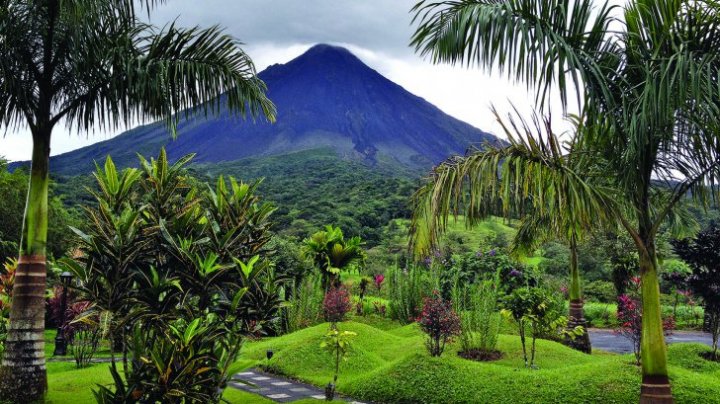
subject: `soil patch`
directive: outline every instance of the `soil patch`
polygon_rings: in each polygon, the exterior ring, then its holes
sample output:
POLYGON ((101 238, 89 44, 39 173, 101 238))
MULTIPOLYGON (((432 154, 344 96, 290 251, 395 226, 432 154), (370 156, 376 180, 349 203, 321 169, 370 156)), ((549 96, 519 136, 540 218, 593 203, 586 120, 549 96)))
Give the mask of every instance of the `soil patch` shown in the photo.
POLYGON ((503 357, 503 353, 499 351, 495 350, 493 351, 479 350, 474 350, 457 352, 459 356, 465 359, 476 361, 486 362, 498 360, 503 357))
POLYGON ((707 351, 705 352, 700 353, 700 356, 706 360, 715 362, 720 363, 720 352, 717 357, 713 357, 713 352, 711 351, 707 351))

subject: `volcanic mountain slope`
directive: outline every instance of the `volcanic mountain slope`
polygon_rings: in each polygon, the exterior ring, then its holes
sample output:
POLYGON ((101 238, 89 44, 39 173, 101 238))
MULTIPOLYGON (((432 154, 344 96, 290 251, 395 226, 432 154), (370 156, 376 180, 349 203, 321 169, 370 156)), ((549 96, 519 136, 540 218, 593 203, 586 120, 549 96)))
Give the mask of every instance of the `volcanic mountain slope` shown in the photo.
POLYGON ((454 153, 463 153, 469 147, 498 139, 446 114, 425 100, 410 93, 369 67, 345 48, 327 45, 317 45, 287 64, 270 66, 259 75, 267 83, 269 96, 278 108, 277 123, 271 124, 260 119, 244 121, 223 108, 217 115, 208 116, 197 114, 179 124, 177 140, 172 140, 164 124, 160 122, 139 127, 108 140, 52 158, 51 165, 55 173, 67 175, 86 173, 92 169, 94 161, 102 161, 109 153, 120 166, 137 165, 137 153, 147 156, 156 155, 164 145, 172 159, 188 153, 196 153, 196 162, 203 163, 229 162, 245 158, 279 155, 305 150, 331 147, 343 158, 361 159, 371 164, 399 165, 412 170, 426 169, 454 153))

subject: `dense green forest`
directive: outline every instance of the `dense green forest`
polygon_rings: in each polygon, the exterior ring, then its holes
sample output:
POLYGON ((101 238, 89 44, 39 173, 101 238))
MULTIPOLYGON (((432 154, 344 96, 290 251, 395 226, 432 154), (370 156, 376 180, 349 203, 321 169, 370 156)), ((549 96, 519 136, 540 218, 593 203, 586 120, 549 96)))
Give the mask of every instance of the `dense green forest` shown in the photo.
MULTIPOLYGON (((349 236, 360 235, 370 248, 382 242, 382 228, 395 218, 409 218, 411 213, 409 207, 410 198, 419 181, 402 169, 383 165, 371 166, 357 160, 339 158, 335 152, 329 149, 320 149, 272 157, 260 157, 216 164, 192 166, 192 172, 200 180, 212 183, 218 175, 230 175, 245 181, 263 180, 259 190, 261 195, 274 203, 278 209, 274 214, 275 230, 283 236, 302 239, 328 223, 343 228, 349 236)), ((68 208, 93 203, 86 188, 92 184, 91 175, 56 178, 56 187, 68 208)))

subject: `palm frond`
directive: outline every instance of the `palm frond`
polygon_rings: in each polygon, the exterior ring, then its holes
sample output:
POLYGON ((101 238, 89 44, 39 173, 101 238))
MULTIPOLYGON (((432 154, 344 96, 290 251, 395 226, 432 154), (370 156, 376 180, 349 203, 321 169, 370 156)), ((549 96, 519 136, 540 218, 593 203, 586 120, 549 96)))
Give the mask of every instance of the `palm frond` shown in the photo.
POLYGON ((592 156, 578 150, 570 151, 551 130, 549 122, 535 116, 533 122, 529 123, 522 119, 510 118, 507 123, 498 117, 510 142, 508 147, 495 147, 488 144, 485 149, 462 157, 456 156, 436 167, 428 181, 414 196, 414 211, 411 242, 413 251, 418 257, 428 253, 430 248, 437 245, 439 236, 445 229, 450 215, 465 215, 467 224, 471 226, 493 214, 507 217, 522 216, 528 211, 536 217, 536 222, 542 221, 548 225, 547 231, 565 238, 575 235, 582 229, 612 217, 618 212, 618 205, 612 189, 603 184, 604 174, 594 166, 592 156))
POLYGON ((604 65, 617 63, 619 50, 608 31, 613 20, 612 13, 614 7, 605 4, 596 9, 592 0, 472 0, 440 1, 422 0, 413 7, 414 21, 419 24, 410 43, 421 55, 429 55, 434 62, 445 62, 453 64, 478 65, 488 69, 496 67, 507 73, 508 77, 518 80, 536 88, 538 100, 545 98, 551 86, 559 88, 563 105, 567 105, 567 95, 574 90, 579 102, 584 84, 591 83, 595 90, 610 97, 612 83, 607 81, 604 65))

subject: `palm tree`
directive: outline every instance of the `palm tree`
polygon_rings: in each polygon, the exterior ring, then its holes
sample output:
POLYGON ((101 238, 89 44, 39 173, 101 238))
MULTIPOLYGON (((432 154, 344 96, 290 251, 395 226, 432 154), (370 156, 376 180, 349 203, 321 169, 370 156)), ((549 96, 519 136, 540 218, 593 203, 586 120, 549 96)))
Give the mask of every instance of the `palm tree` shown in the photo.
POLYGON ((239 47, 239 42, 224 33, 217 27, 184 29, 171 24, 160 29, 138 20, 136 6, 149 12, 158 1, 106 0, 57 1, 1 0, 0 8, 0 121, 7 129, 29 127, 33 140, 31 176, 22 237, 15 299, 12 309, 9 336, 0 371, 0 396, 14 402, 31 402, 42 398, 47 386, 44 353, 44 299, 46 272, 47 206, 50 142, 54 128, 61 123, 80 133, 95 128, 115 128, 149 120, 164 119, 173 135, 180 116, 175 113, 183 110, 186 117, 198 107, 200 113, 217 111, 221 102, 226 102, 231 109, 243 115, 262 115, 274 120, 274 106, 265 96, 265 86, 257 76, 252 61, 239 47))
POLYGON ((432 179, 415 194, 415 210, 411 242, 417 256, 425 256, 437 242, 439 233, 444 231, 450 213, 459 214, 461 209, 470 226, 492 214, 498 214, 506 217, 521 216, 521 222, 512 244, 515 253, 529 253, 544 241, 554 237, 564 239, 570 248, 569 329, 583 328, 583 335, 567 342, 574 348, 590 354, 591 346, 585 323, 577 255, 579 242, 592 229, 610 222, 617 203, 610 196, 613 190, 606 186, 602 167, 587 154, 576 151, 574 141, 567 142, 565 147, 551 130, 549 121, 535 118, 533 126, 523 120, 510 118, 510 125, 505 125, 495 112, 510 142, 506 147, 489 145, 464 157, 454 157, 434 169, 432 179))
POLYGON ((321 271, 322 281, 322 286, 325 291, 332 287, 336 287, 340 286, 340 279, 339 275, 342 271, 357 265, 362 265, 365 258, 365 254, 361 247, 361 240, 359 235, 346 240, 343 233, 339 227, 329 225, 322 231, 318 231, 310 237, 304 240, 303 255, 307 258, 312 260, 314 265, 321 271))
POLYGON ((631 205, 633 215, 619 215, 617 219, 633 239, 639 254, 643 313, 641 353, 643 380, 640 402, 673 402, 667 372, 667 356, 660 311, 656 236, 660 226, 686 193, 704 202, 720 174, 718 126, 713 121, 720 109, 720 94, 716 83, 720 68, 718 49, 720 45, 720 5, 711 0, 633 0, 622 8, 612 7, 605 2, 596 7, 593 0, 480 0, 432 1, 422 0, 413 9, 419 22, 412 43, 421 54, 430 55, 433 61, 482 66, 487 69, 498 69, 536 91, 536 99, 542 109, 547 107, 550 91, 557 91, 565 108, 573 93, 581 106, 583 123, 590 129, 576 141, 584 149, 593 151, 607 160, 614 186, 631 205), (658 182, 664 182, 670 191, 654 207, 651 201, 658 182), (623 18, 616 18, 615 11, 621 12, 623 18))

